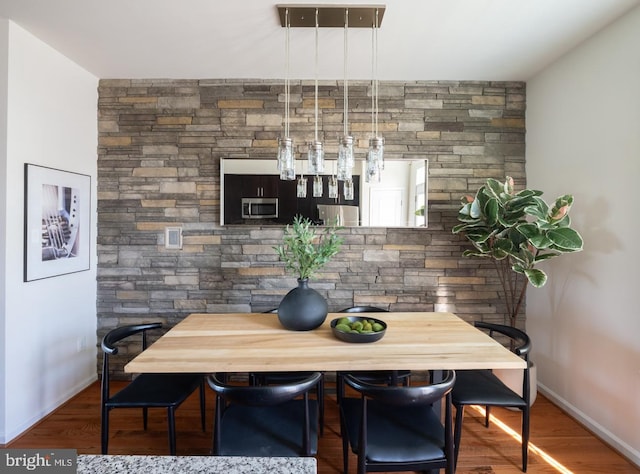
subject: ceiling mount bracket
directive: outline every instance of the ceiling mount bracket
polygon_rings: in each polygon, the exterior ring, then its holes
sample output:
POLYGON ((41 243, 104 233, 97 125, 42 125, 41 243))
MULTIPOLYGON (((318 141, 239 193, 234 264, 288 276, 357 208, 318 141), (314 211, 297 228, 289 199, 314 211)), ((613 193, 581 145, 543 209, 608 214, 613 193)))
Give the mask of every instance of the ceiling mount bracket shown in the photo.
POLYGON ((376 19, 376 11, 378 12, 377 27, 381 25, 386 6, 382 5, 327 5, 299 4, 281 4, 277 6, 281 27, 286 27, 286 20, 285 15, 287 9, 289 12, 289 22, 291 27, 304 27, 315 28, 316 24, 315 13, 318 8, 318 26, 322 28, 332 27, 335 28, 345 28, 345 12, 349 10, 348 21, 348 28, 371 28, 375 25, 376 19))

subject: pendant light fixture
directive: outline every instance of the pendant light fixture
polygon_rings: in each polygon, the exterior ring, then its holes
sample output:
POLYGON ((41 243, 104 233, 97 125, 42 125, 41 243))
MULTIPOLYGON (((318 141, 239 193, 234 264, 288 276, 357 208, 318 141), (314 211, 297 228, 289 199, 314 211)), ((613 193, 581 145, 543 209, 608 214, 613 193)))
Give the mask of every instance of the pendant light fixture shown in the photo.
POLYGON ((324 154, 323 143, 319 141, 318 132, 318 71, 319 49, 318 40, 319 30, 319 9, 315 7, 315 132, 314 141, 309 144, 308 163, 309 173, 316 174, 324 172, 324 154))
POLYGON ((337 162, 337 179, 344 181, 352 178, 352 172, 354 164, 353 137, 349 135, 348 116, 349 111, 348 98, 348 37, 349 15, 349 9, 345 7, 344 32, 344 67, 343 90, 343 102, 344 106, 343 115, 344 133, 339 146, 337 162))
POLYGON ((379 93, 378 72, 378 38, 379 12, 377 8, 375 11, 375 17, 372 29, 372 106, 372 135, 369 141, 369 148, 366 163, 367 163, 365 177, 367 182, 379 182, 381 178, 381 172, 384 168, 384 139, 378 135, 378 97, 379 93))
POLYGON ((333 199, 337 199, 338 197, 338 181, 336 177, 337 176, 332 175, 329 177, 328 184, 328 192, 329 198, 333 199))
MULTIPOLYGON (((315 28, 315 119, 314 140, 309 144, 307 173, 314 176, 313 187, 314 197, 322 197, 322 173, 325 169, 323 143, 319 140, 318 94, 319 28, 344 28, 344 132, 339 144, 337 173, 329 177, 329 191, 332 198, 338 198, 338 179, 344 181, 345 200, 352 199, 353 190, 352 169, 355 163, 353 152, 354 139, 349 134, 348 77, 348 27, 365 28, 372 28, 372 53, 373 57, 372 88, 372 134, 369 151, 367 155, 367 168, 371 163, 372 177, 379 179, 380 170, 384 167, 383 154, 384 139, 378 135, 377 119, 378 103, 377 61, 377 33, 386 9, 386 5, 305 5, 276 5, 281 26, 286 27, 287 78, 285 82, 285 137, 279 140, 278 162, 282 175, 289 179, 295 179, 294 166, 288 167, 293 161, 293 140, 288 137, 289 107, 289 27, 315 28)), ((298 189, 306 197, 306 178, 301 174, 298 189)), ((369 182, 369 172, 364 175, 369 182)))
POLYGON ((323 193, 323 181, 321 176, 320 175, 316 175, 314 176, 313 185, 313 197, 322 197, 323 193))
POLYGON ((344 197, 345 201, 353 200, 354 198, 354 185, 353 180, 354 179, 350 178, 346 180, 345 179, 343 186, 344 197))
POLYGON ((301 174, 297 181, 296 192, 298 198, 306 198, 307 196, 307 178, 303 175, 301 174))
POLYGON ((290 109, 290 22, 289 9, 285 9, 285 22, 286 26, 285 33, 285 69, 286 69, 284 86, 285 104, 284 137, 279 138, 278 143, 278 169, 282 180, 295 180, 295 162, 293 148, 293 139, 289 137, 290 109))

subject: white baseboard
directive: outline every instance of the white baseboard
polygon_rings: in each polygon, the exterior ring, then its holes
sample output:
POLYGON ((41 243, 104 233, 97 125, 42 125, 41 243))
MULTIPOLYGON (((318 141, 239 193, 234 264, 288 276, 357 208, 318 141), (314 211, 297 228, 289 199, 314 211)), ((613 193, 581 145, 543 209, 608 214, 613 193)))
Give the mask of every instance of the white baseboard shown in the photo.
POLYGON ((0 444, 8 444, 46 416, 58 408, 73 397, 89 386, 97 380, 97 374, 94 374, 70 388, 62 394, 55 400, 21 424, 13 429, 9 432, 0 435, 0 444))
POLYGON ((566 412, 589 430, 631 462, 640 468, 640 451, 634 448, 619 438, 581 411, 544 385, 538 382, 538 390, 547 398, 566 412))

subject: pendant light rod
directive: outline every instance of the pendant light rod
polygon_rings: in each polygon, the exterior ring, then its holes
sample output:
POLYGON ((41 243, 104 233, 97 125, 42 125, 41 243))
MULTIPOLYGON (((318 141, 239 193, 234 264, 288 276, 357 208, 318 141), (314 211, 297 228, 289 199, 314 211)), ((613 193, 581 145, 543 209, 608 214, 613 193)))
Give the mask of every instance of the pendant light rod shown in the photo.
POLYGON ((375 76, 376 68, 375 61, 376 63, 375 54, 375 23, 371 30, 371 134, 373 139, 377 134, 375 125, 376 95, 375 76))
POLYGON ((286 13, 286 23, 285 46, 285 67, 286 71, 285 84, 285 137, 289 137, 290 106, 290 22, 289 11, 287 8, 286 13))
POLYGON ((319 40, 318 36, 319 30, 319 10, 320 9, 316 8, 315 13, 315 21, 316 25, 315 32, 315 141, 318 142, 318 79, 319 69, 318 65, 319 59, 319 40))
POLYGON ((378 103, 379 91, 378 68, 378 32, 379 24, 378 9, 375 13, 374 34, 374 64, 375 100, 375 136, 378 136, 378 103))
POLYGON ((343 90, 344 96, 343 100, 344 106, 344 137, 349 136, 348 123, 348 75, 347 71, 348 65, 348 36, 349 14, 349 10, 348 7, 345 11, 344 36, 344 69, 343 90))

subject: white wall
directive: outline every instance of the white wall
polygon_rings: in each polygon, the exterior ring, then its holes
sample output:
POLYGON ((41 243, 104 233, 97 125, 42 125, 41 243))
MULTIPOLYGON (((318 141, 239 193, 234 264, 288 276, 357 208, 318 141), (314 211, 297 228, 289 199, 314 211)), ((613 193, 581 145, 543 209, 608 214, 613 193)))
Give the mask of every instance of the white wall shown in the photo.
POLYGON ((6 443, 96 379, 96 266, 97 96, 98 79, 87 72, 12 22, 8 22, 8 39, 0 40, 8 44, 8 104, 1 112, 7 112, 7 158, 6 175, 3 179, 6 232, 1 272, 4 277, 4 332, 2 347, 4 361, 3 386, 0 402, 4 418, 0 442, 6 443), (24 163, 29 163, 91 175, 91 270, 25 283, 23 279, 24 163))
MULTIPOLYGON (((8 73, 8 44, 9 22, 0 18, 0 184, 0 189, 5 190, 7 166, 6 154, 7 150, 7 113, 8 73)), ((7 192, 0 192, 0 341, 5 341, 5 318, 6 312, 5 283, 6 247, 6 220, 7 192)), ((5 379, 2 374, 6 373, 6 366, 5 353, 3 343, 0 347, 0 434, 5 432, 5 395, 6 390, 5 379)))
POLYGON ((637 209, 640 172, 640 6, 528 82, 527 101, 527 177, 529 187, 541 189, 549 200, 560 194, 574 194, 573 223, 585 238, 585 251, 548 262, 549 282, 544 288, 528 290, 527 329, 532 338, 541 391, 563 407, 640 466, 640 307, 638 303, 640 256, 637 248, 640 229, 637 209))

